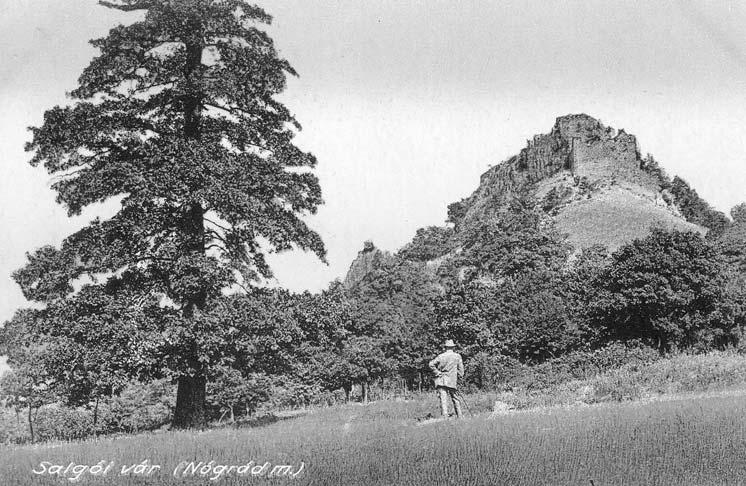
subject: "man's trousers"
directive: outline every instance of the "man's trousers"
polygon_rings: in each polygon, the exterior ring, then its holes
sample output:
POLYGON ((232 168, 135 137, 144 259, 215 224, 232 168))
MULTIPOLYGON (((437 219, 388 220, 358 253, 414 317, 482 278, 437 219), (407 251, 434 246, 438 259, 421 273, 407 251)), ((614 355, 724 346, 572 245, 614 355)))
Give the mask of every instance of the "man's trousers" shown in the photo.
POLYGON ((449 397, 452 402, 454 410, 457 417, 462 417, 461 400, 460 396, 455 388, 443 386, 438 386, 437 389, 439 393, 441 410, 442 417, 448 417, 448 405, 449 397))

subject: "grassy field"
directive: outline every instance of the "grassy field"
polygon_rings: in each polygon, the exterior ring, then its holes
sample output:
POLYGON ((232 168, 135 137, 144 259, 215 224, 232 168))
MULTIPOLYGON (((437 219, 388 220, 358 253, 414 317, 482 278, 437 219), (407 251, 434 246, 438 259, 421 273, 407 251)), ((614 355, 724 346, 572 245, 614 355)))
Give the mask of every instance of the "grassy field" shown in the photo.
MULTIPOLYGON (((409 402, 389 402, 324 409, 251 428, 213 430, 201 433, 168 432, 74 443, 0 448, 0 481, 3 485, 100 484, 128 485, 141 484, 276 484, 321 485, 558 484, 628 485, 633 484, 746 484, 746 392, 736 390, 726 393, 588 406, 539 408, 491 417, 487 410, 490 397, 470 397, 468 401, 475 416, 461 421, 445 421, 422 425, 415 419, 436 408, 435 398, 409 402), (95 464, 101 460, 115 463, 105 476, 82 475, 75 483, 49 474, 50 465, 95 464), (239 475, 236 468, 228 474, 212 469, 204 476, 194 471, 174 477, 173 472, 181 461, 210 461, 227 466, 271 463, 264 470, 258 468, 239 475), (151 474, 121 476, 121 465, 138 464, 145 460, 161 469, 150 468, 151 474), (276 465, 291 465, 290 470, 278 470, 272 479, 269 474, 276 465), (32 470, 45 472, 37 476, 32 470)), ((63 477, 74 478, 70 471, 63 477)))

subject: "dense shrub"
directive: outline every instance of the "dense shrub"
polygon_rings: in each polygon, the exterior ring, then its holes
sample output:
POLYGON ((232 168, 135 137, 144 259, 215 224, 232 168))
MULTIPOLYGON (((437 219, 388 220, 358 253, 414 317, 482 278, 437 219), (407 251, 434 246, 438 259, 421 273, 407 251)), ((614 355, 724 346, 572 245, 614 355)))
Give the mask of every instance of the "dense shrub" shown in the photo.
POLYGON ((35 431, 35 440, 39 441, 56 440, 79 440, 94 434, 93 418, 93 414, 89 411, 83 409, 67 407, 59 404, 53 404, 47 406, 41 407, 36 415, 34 427, 35 431))
POLYGON ((0 444, 5 444, 22 443, 26 441, 28 437, 28 429, 27 418, 23 410, 16 410, 9 408, 0 407, 0 444))
POLYGON ((715 210, 704 200, 697 193, 687 182, 676 175, 672 182, 670 190, 674 198, 674 201, 683 216, 690 222, 703 226, 708 229, 708 236, 713 237, 718 237, 727 229, 730 223, 728 219, 722 212, 715 210))
POLYGON ((238 416, 248 416, 254 413, 258 406, 269 398, 271 380, 267 375, 256 373, 244 376, 235 369, 225 368, 217 378, 208 383, 207 390, 206 404, 213 419, 221 419, 227 415, 232 421, 238 416))
POLYGON ((572 352, 533 367, 528 374, 522 376, 516 384, 531 389, 542 389, 564 382, 577 379, 587 379, 607 371, 627 365, 637 366, 653 362, 661 358, 659 351, 642 344, 638 341, 632 341, 628 343, 615 342, 596 350, 572 352))
POLYGON ((412 241, 399 250, 397 256, 404 259, 425 262, 443 256, 451 251, 451 239, 454 233, 453 229, 448 227, 442 227, 431 226, 418 229, 415 236, 412 241))
POLYGON ((589 304, 589 313, 596 326, 606 330, 607 338, 615 340, 641 339, 663 351, 695 348, 705 350, 735 344, 737 325, 727 303, 727 292, 724 262, 716 247, 695 233, 654 229, 649 236, 635 240, 623 246, 613 254, 611 263, 600 272, 593 283, 596 291, 593 299, 589 304))
POLYGON ((562 383, 580 379, 587 379, 624 366, 640 366, 655 362, 662 357, 657 351, 636 341, 627 343, 615 342, 602 348, 590 351, 575 351, 534 366, 526 366, 515 359, 507 356, 484 353, 478 354, 466 362, 466 384, 473 389, 488 390, 520 389, 533 390, 547 389, 562 383))
POLYGON ((494 355, 484 352, 477 354, 466 362, 465 367, 465 371, 466 385, 473 389, 474 388, 481 390, 492 390, 500 388, 508 383, 512 382, 528 373, 528 368, 516 359, 505 355, 494 355))
POLYGON ((146 384, 136 383, 131 384, 124 389, 120 395, 113 397, 100 405, 97 429, 102 433, 119 432, 130 433, 157 429, 170 421, 174 403, 174 387, 165 379, 146 384))

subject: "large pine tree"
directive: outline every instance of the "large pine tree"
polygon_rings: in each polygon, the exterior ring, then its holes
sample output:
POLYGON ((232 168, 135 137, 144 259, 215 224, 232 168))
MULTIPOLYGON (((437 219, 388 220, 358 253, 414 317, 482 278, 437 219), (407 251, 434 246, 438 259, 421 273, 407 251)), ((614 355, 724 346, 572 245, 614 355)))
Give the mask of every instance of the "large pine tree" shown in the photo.
POLYGON ((73 298, 74 280, 93 281, 111 296, 142 294, 142 301, 170 304, 163 318, 164 354, 178 385, 174 427, 203 426, 205 386, 217 345, 201 336, 211 300, 232 284, 244 286, 272 275, 264 254, 294 248, 313 251, 323 260, 325 251, 321 238, 304 223, 303 216, 314 213, 322 201, 317 177, 308 170, 316 165, 314 156, 295 147, 292 139, 300 127, 288 109, 273 97, 286 87, 286 76, 295 72, 277 53, 271 38, 256 26, 272 20, 263 10, 242 0, 100 0, 101 6, 140 13, 139 21, 113 28, 106 37, 91 42, 101 52, 83 72, 67 106, 48 109, 41 127, 32 128, 33 138, 26 149, 34 152, 31 165, 43 165, 53 177, 58 200, 74 216, 91 204, 109 201, 121 205, 112 219, 96 220, 65 239, 59 250, 47 247, 29 255, 29 263, 14 275, 28 298, 57 305, 73 298), (206 341, 211 345, 209 352, 201 348, 206 341))

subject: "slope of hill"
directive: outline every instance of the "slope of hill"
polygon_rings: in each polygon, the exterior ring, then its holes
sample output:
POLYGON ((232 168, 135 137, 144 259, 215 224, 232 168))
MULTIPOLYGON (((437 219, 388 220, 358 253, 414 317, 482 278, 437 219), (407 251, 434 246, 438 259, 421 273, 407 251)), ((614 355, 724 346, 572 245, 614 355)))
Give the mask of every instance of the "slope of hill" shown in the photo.
POLYGON ((598 244, 604 246, 613 251, 624 243, 647 235, 652 227, 659 227, 668 230, 672 229, 696 231, 702 233, 706 232, 703 228, 686 221, 665 205, 653 203, 650 199, 624 187, 617 185, 600 190, 586 199, 576 201, 560 210, 554 218, 558 228, 562 233, 567 233, 569 242, 576 248, 583 248, 598 244))

